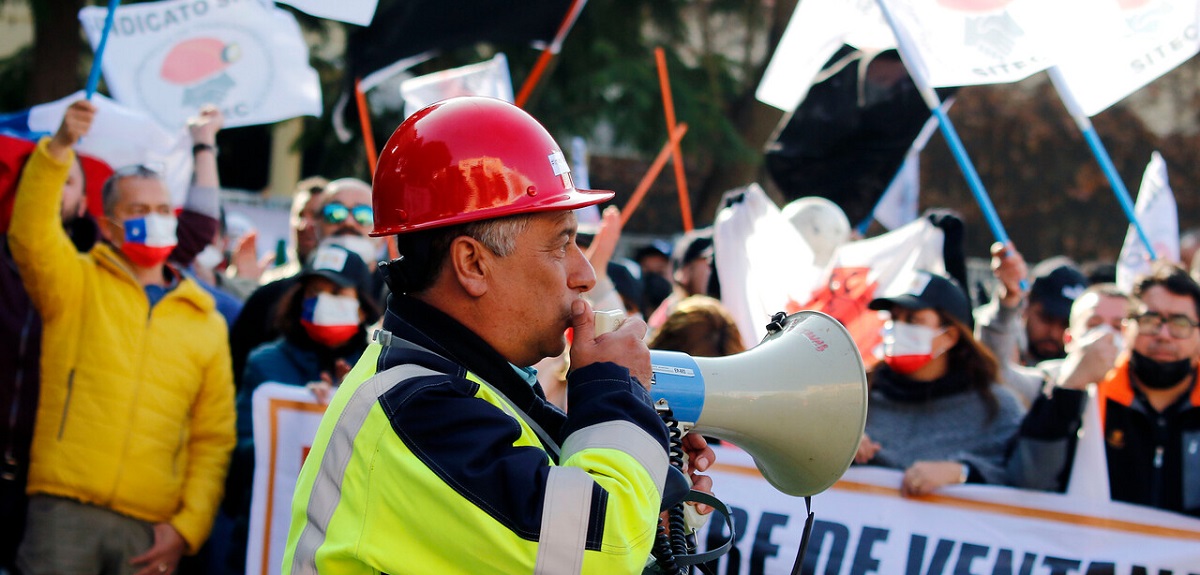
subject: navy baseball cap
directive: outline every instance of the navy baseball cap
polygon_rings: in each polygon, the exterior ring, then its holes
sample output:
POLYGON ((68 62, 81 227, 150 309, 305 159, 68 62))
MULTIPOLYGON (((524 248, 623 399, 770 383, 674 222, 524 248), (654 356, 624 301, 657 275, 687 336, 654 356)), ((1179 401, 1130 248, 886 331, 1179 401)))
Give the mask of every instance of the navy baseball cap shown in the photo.
POLYGON ((971 306, 965 291, 953 279, 922 270, 915 272, 915 277, 904 293, 891 296, 874 298, 867 306, 873 310, 890 310, 895 307, 899 307, 910 310, 929 309, 940 310, 973 330, 974 322, 971 306))
POLYGON ((371 273, 364 261, 356 253, 341 246, 326 243, 320 245, 298 276, 298 279, 303 280, 310 277, 322 277, 331 281, 341 287, 353 287, 359 290, 366 288, 369 284, 371 273))
POLYGON ((1075 300, 1088 286, 1087 277, 1065 258, 1053 258, 1036 265, 1032 274, 1034 278, 1028 298, 1030 304, 1039 303, 1045 314, 1051 317, 1064 320, 1069 319, 1071 308, 1075 300))

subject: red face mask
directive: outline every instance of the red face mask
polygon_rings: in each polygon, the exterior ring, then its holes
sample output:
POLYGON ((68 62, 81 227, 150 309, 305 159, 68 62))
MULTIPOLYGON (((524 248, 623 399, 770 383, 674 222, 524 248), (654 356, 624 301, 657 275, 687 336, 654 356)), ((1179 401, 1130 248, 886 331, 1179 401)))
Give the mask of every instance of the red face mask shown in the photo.
POLYGON ((141 267, 151 267, 165 262, 175 248, 177 241, 176 231, 177 221, 175 217, 156 214, 149 214, 143 217, 126 220, 120 224, 124 232, 124 239, 120 247, 123 254, 134 264, 141 267))
POLYGON ((939 355, 933 353, 933 340, 947 330, 900 322, 888 322, 885 326, 883 334, 884 360, 894 371, 904 375, 908 375, 918 371, 939 355))

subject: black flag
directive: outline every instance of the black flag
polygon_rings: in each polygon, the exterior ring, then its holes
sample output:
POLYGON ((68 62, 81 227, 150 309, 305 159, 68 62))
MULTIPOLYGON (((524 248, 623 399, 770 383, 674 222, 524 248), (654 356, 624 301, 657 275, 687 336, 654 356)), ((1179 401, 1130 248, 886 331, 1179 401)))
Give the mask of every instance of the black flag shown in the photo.
MULTIPOLYGON (((873 56, 845 47, 833 57, 821 76, 828 78, 812 86, 806 98, 790 116, 785 117, 777 134, 766 150, 765 162, 770 176, 788 200, 809 196, 820 196, 832 200, 842 208, 853 226, 867 218, 901 165, 910 146, 931 114, 895 51, 889 50, 873 56)), ((938 90, 943 100, 954 90, 938 90)))

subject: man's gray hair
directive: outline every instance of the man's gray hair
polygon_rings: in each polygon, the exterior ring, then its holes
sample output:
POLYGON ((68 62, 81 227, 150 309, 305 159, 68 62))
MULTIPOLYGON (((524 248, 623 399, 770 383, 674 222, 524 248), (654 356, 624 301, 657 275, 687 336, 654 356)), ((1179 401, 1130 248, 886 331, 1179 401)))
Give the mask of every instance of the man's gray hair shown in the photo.
POLYGON ((162 182, 162 175, 154 169, 140 164, 117 169, 104 183, 101 191, 104 216, 113 217, 120 195, 117 186, 121 180, 129 178, 137 178, 150 179, 162 182))

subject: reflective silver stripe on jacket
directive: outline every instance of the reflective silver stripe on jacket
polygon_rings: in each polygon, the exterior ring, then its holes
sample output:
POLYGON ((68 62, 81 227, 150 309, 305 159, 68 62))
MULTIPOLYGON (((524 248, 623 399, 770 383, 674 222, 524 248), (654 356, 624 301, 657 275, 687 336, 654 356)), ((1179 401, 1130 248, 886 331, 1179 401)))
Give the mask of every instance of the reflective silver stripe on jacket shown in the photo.
POLYGON ((397 383, 417 377, 442 374, 422 367, 408 364, 395 367, 371 377, 357 388, 338 417, 312 486, 306 508, 307 520, 298 540, 292 563, 292 574, 317 575, 315 559, 317 549, 323 544, 333 515, 340 502, 342 480, 353 454, 355 439, 380 397, 397 383))
POLYGON ((552 467, 549 473, 543 507, 535 575, 550 575, 581 573, 590 514, 591 499, 594 483, 591 477, 581 469, 569 467, 552 467))
POLYGON ((631 422, 623 421, 609 421, 583 428, 571 434, 563 444, 561 462, 565 462, 573 455, 586 449, 606 448, 621 451, 631 456, 645 468, 650 475, 661 497, 664 486, 669 464, 667 452, 653 437, 631 422))

